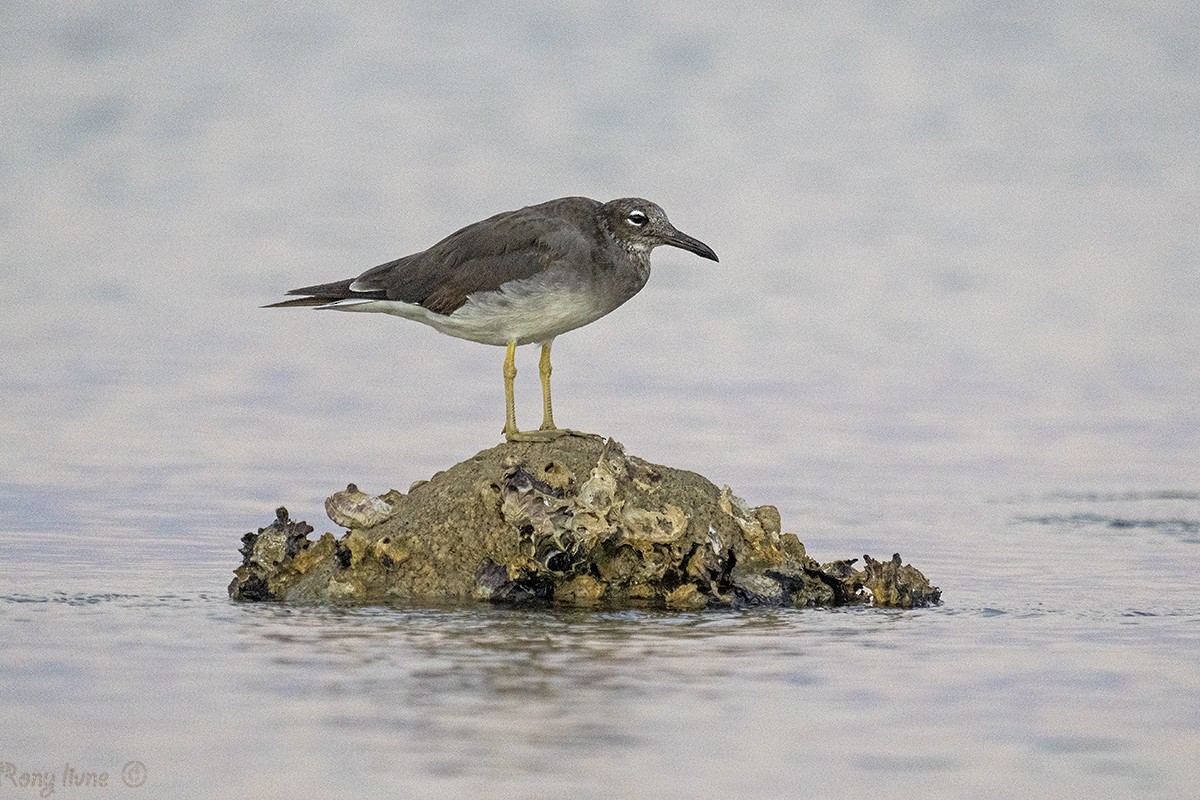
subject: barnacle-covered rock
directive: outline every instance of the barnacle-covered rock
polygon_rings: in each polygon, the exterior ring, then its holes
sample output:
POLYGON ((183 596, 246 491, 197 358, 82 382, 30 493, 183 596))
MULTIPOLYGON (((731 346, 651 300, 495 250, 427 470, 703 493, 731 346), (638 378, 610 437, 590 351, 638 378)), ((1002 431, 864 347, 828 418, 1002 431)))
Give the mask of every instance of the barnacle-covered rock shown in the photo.
POLYGON ((244 537, 243 561, 229 590, 234 599, 349 604, 472 601, 552 603, 604 607, 654 606, 679 610, 753 605, 802 606, 862 603, 906 607, 938 603, 940 592, 897 556, 884 563, 865 557, 866 569, 854 570, 854 559, 818 564, 795 535, 783 532, 779 512, 772 506, 754 507, 696 473, 655 465, 625 454, 618 442, 567 436, 549 443, 504 443, 412 486, 406 495, 394 490, 375 498, 352 485, 326 501, 329 518, 350 530, 337 539, 331 533, 309 541, 310 525, 291 521, 282 508, 273 524, 244 537))
POLYGON ((350 483, 346 490, 336 493, 327 499, 325 503, 326 513, 334 523, 346 528, 370 528, 383 522, 395 513, 395 503, 404 497, 397 492, 390 492, 384 496, 373 496, 359 490, 355 484, 350 483))

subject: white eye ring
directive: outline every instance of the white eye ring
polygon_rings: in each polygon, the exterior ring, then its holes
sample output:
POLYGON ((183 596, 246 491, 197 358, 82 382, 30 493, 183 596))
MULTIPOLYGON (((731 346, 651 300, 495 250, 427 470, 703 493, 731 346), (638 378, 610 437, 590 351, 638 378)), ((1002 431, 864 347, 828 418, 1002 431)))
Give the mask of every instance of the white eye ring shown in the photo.
POLYGON ((644 226, 648 221, 648 217, 644 212, 639 209, 634 209, 627 215, 627 221, 631 224, 638 227, 644 226))

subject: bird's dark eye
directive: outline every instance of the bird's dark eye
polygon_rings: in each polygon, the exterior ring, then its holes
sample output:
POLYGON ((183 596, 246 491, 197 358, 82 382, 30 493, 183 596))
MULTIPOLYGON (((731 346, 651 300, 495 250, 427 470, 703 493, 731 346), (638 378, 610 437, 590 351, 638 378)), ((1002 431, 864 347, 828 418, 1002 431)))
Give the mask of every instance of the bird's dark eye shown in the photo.
POLYGON ((644 225, 648 222, 648 216, 640 210, 635 209, 628 214, 627 221, 632 225, 640 227, 644 225))

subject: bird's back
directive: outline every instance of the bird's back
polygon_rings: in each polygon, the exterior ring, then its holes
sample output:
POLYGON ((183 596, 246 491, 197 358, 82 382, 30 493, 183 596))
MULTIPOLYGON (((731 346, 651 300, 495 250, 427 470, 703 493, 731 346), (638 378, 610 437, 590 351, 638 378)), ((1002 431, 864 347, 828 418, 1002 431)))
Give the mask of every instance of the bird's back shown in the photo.
POLYGON ((577 268, 591 263, 604 248, 603 232, 595 220, 599 202, 581 197, 568 197, 498 214, 460 229, 425 250, 378 266, 364 273, 349 284, 348 290, 361 296, 374 294, 387 299, 416 304, 437 313, 450 314, 463 305, 471 294, 495 290, 509 282, 528 278, 557 266, 569 264, 577 268))

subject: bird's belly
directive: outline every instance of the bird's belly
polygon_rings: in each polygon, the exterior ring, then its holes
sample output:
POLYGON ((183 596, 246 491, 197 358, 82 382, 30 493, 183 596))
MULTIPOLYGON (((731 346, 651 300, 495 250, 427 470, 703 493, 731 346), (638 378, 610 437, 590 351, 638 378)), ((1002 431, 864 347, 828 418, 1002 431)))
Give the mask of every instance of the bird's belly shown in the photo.
POLYGON ((522 344, 548 341, 561 334, 590 323, 612 311, 627 299, 600 295, 582 288, 569 290, 558 288, 544 293, 524 282, 514 282, 503 287, 502 291, 480 293, 470 296, 465 304, 450 315, 436 320, 432 319, 427 322, 446 334, 482 343, 505 346, 510 340, 522 344))
POLYGON ((546 342, 563 333, 593 322, 621 305, 634 293, 614 293, 611 288, 584 284, 566 285, 529 279, 507 283, 498 291, 479 292, 469 296, 465 303, 449 315, 435 313, 416 304, 389 300, 363 301, 345 305, 334 304, 329 307, 350 311, 363 311, 387 313, 424 323, 447 335, 480 343, 503 346, 512 341, 522 344, 546 342))

